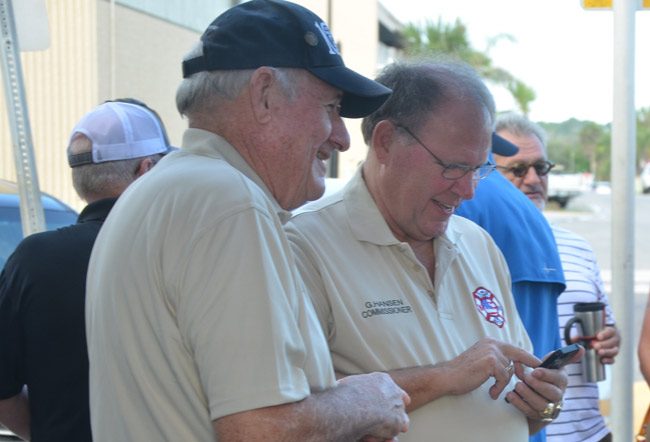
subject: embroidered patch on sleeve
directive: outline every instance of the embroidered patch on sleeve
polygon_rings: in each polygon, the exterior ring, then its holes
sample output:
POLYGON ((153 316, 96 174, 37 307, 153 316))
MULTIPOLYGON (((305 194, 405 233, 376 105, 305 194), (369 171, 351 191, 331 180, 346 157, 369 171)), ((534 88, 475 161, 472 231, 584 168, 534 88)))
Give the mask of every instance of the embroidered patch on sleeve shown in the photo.
POLYGON ((475 305, 479 313, 489 322, 501 328, 502 328, 506 321, 505 320, 504 311, 500 302, 492 292, 483 287, 478 287, 472 294, 474 299, 475 305))

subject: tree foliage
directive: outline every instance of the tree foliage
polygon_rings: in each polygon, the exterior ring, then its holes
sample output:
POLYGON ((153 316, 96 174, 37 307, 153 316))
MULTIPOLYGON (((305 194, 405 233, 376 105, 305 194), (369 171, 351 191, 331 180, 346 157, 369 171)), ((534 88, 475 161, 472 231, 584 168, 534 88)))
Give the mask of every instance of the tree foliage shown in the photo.
POLYGON ((488 51, 503 39, 513 40, 512 36, 504 33, 491 38, 485 51, 475 50, 468 39, 466 26, 458 19, 453 24, 445 23, 439 18, 437 22, 426 20, 423 25, 409 24, 405 27, 402 33, 404 40, 404 53, 407 58, 418 58, 443 54, 450 57, 465 61, 476 69, 483 77, 492 82, 503 87, 510 92, 523 114, 528 115, 530 108, 530 103, 535 100, 536 96, 533 89, 504 69, 494 66, 488 51))
MULTIPOLYGON (((426 20, 423 25, 408 24, 403 31, 405 58, 435 57, 441 54, 464 61, 472 66, 486 79, 508 90, 516 102, 522 114, 528 115, 531 103, 536 99, 535 91, 523 82, 504 69, 494 65, 489 54, 490 49, 504 39, 514 41, 511 35, 502 34, 491 37, 484 52, 473 48, 468 38, 466 26, 458 19, 453 23, 445 23, 440 19, 436 21, 426 20)), ((549 158, 558 165, 558 169, 567 172, 591 172, 597 180, 609 180, 611 168, 611 126, 588 121, 581 121, 573 118, 561 123, 539 123, 549 134, 548 150, 549 158)), ((650 160, 650 108, 642 108, 637 113, 637 157, 639 161, 639 167, 650 160)))

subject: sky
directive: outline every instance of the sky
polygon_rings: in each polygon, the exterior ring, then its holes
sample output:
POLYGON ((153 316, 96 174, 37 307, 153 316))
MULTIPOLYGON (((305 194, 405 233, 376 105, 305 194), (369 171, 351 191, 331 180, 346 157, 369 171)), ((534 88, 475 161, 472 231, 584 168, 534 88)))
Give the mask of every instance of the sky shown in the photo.
MULTIPOLYGON (((422 23, 429 19, 435 22, 440 18, 446 23, 452 23, 458 18, 466 25, 468 37, 476 50, 486 50, 490 38, 507 33, 515 40, 502 39, 488 52, 495 66, 505 69, 535 90, 537 97, 531 104, 530 117, 533 121, 560 122, 573 118, 605 124, 612 122, 613 108, 614 13, 610 10, 584 10, 580 0, 380 0, 400 21, 422 23)), ((650 9, 635 12, 636 37, 635 42, 635 83, 627 85, 635 91, 635 108, 650 107, 650 9)), ((515 104, 508 92, 502 88, 490 86, 499 111, 516 110, 515 104)))

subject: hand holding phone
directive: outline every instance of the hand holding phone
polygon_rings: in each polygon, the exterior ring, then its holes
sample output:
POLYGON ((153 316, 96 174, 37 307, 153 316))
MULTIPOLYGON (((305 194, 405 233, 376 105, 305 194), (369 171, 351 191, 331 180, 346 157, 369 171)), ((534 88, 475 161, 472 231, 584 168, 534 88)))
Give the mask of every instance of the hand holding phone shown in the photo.
POLYGON ((556 350, 546 357, 542 362, 540 366, 541 368, 558 369, 564 367, 572 359, 574 355, 580 351, 581 347, 580 345, 574 343, 556 350))

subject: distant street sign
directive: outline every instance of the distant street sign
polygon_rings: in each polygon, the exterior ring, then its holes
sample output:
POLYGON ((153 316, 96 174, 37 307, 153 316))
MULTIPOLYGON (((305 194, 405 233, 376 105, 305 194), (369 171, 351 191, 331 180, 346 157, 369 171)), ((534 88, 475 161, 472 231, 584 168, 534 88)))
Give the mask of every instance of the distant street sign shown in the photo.
MULTIPOLYGON (((612 9, 613 0, 582 0, 582 5, 584 9, 612 9)), ((637 8, 638 10, 643 9, 650 9, 650 0, 637 0, 638 5, 637 8)))
POLYGON ((22 0, 18 1, 13 1, 15 25, 17 34, 18 44, 20 51, 37 51, 46 50, 49 46, 49 33, 48 20, 45 0, 22 0))

